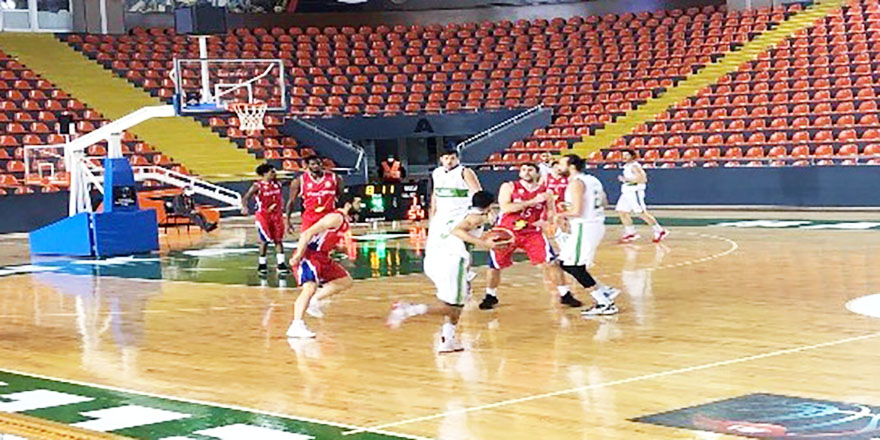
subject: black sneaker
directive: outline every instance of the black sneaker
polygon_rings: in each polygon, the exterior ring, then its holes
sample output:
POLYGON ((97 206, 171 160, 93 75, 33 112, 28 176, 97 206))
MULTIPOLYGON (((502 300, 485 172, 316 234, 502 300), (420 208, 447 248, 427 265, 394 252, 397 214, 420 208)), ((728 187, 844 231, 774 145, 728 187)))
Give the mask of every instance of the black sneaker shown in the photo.
POLYGON ((489 310, 494 308, 499 302, 496 296, 487 294, 479 305, 479 309, 484 310, 489 310))
POLYGON ((278 264, 277 269, 278 273, 282 274, 286 274, 290 273, 290 270, 286 263, 280 263, 282 264, 278 264))
POLYGON ((206 226, 205 231, 209 233, 216 229, 217 229, 218 225, 217 223, 208 223, 206 226))
POLYGON ((261 275, 265 275, 268 273, 268 269, 267 264, 259 264, 257 270, 257 272, 261 275))
POLYGON ((575 297, 574 297, 570 291, 560 298, 560 303, 568 306, 575 308, 579 308, 583 306, 583 303, 575 297))

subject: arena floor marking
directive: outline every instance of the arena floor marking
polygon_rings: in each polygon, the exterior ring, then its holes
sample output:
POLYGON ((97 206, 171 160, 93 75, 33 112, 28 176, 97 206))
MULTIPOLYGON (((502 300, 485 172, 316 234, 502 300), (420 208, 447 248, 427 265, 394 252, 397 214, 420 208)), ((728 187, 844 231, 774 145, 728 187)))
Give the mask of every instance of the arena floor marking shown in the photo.
MULTIPOLYGON (((111 386, 89 383, 8 369, 0 367, 0 372, 51 382, 86 388, 126 394, 136 396, 140 396, 174 402, 181 402, 194 405, 210 407, 289 420, 293 422, 303 422, 316 425, 341 429, 356 430, 360 433, 381 435, 386 439, 434 440, 430 438, 393 432, 383 430, 312 418, 278 413, 256 409, 180 397, 140 391, 111 386)), ((302 436, 303 440, 314 437, 302 436)))
MULTIPOLYGON (((603 382, 546 393, 530 395, 477 406, 469 407, 408 419, 371 426, 368 430, 380 430, 415 423, 439 419, 454 415, 477 412, 542 399, 597 389, 611 387, 710 369, 754 361, 763 359, 830 347, 843 344, 871 339, 880 337, 880 332, 877 332, 815 344, 807 345, 709 363, 676 369, 641 375, 615 381, 603 382)), ((342 433, 346 436, 370 431, 355 429, 342 433)))

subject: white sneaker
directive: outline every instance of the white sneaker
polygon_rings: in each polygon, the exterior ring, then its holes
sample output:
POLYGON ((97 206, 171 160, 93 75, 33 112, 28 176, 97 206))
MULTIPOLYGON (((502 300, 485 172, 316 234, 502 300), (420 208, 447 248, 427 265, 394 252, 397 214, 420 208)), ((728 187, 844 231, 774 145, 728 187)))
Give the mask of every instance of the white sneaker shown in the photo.
POLYGON ((319 319, 324 317, 324 313, 322 309, 323 304, 319 300, 312 299, 309 303, 306 312, 309 316, 319 319))
POLYGON ((654 243, 658 243, 664 239, 669 234, 668 230, 664 229, 662 229, 654 233, 653 240, 654 243))
POLYGON ((620 295, 621 290, 614 287, 605 285, 600 293, 612 303, 616 297, 620 295))
POLYGON ((461 343, 454 337, 450 338, 446 338, 441 336, 440 341, 437 347, 437 353, 450 353, 463 351, 464 349, 461 343))
POLYGON ((625 234, 619 238, 618 243, 629 243, 637 240, 641 238, 639 234, 637 233, 627 233, 629 234, 625 234))
POLYGON ((286 335, 289 338, 313 338, 317 335, 307 328, 304 322, 300 321, 294 321, 287 330, 286 335))
POLYGON ((399 327, 407 318, 418 315, 420 307, 424 308, 425 305, 413 304, 402 301, 398 301, 393 304, 386 320, 386 326, 395 329, 399 327))
POLYGON ((616 315, 619 311, 618 307, 614 304, 601 305, 597 304, 592 307, 581 312, 581 315, 585 317, 616 315))
POLYGON ((468 272, 467 277, 467 281, 470 282, 474 280, 477 277, 477 273, 471 270, 471 271, 468 272))

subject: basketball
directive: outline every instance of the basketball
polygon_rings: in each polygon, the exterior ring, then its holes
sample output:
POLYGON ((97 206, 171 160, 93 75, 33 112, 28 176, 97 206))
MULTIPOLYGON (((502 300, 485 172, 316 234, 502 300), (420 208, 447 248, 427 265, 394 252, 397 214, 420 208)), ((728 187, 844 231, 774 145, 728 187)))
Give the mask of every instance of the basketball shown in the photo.
POLYGON ((513 232, 506 228, 498 227, 494 227, 488 231, 485 236, 487 240, 498 242, 504 242, 513 241, 514 237, 513 232))

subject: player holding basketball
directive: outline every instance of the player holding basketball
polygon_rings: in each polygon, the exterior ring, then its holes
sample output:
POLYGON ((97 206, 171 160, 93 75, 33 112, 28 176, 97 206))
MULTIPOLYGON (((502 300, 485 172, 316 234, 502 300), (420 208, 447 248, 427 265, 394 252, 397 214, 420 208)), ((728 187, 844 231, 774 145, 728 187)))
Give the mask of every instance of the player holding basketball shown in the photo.
POLYGON ((316 156, 311 156, 306 159, 307 170, 291 182, 289 196, 285 211, 287 216, 288 228, 293 233, 293 226, 291 219, 296 198, 301 197, 303 206, 300 231, 304 231, 335 208, 337 198, 342 195, 344 187, 342 180, 335 173, 325 170, 321 159, 316 156))
POLYGON ((512 245, 491 250, 486 294, 478 308, 485 310, 492 309, 498 304, 497 289, 500 283, 501 270, 511 266, 513 262, 512 257, 517 248, 525 251, 532 265, 541 267, 545 284, 554 287, 560 296, 561 303, 573 307, 579 307, 583 304, 573 296, 569 288, 564 285, 562 272, 555 260, 555 255, 549 242, 542 229, 544 211, 551 208, 553 196, 540 181, 538 165, 528 163, 520 166, 519 180, 502 184, 498 197, 502 215, 498 223, 500 227, 511 230, 515 238, 512 245))
POLYGON ((291 265, 296 271, 297 280, 302 290, 295 303, 293 321, 287 331, 287 336, 291 338, 312 338, 316 335, 306 327, 303 317, 312 302, 322 300, 352 287, 352 278, 342 266, 331 258, 331 253, 343 239, 350 228, 350 218, 360 210, 360 199, 351 195, 343 195, 339 200, 339 208, 328 213, 300 234, 297 250, 291 258, 291 265))
POLYGON ((596 302, 594 306, 581 312, 585 316, 610 315, 618 313, 618 309, 613 300, 621 291, 599 283, 591 276, 588 270, 593 264, 596 252, 605 232, 605 220, 604 209, 607 199, 601 182, 593 176, 584 173, 586 163, 583 158, 573 154, 565 156, 560 160, 561 170, 569 179, 569 184, 565 192, 565 210, 557 213, 554 219, 562 233, 557 238, 560 244, 560 258, 563 270, 577 280, 590 294, 596 302))
POLYGON ((633 225, 631 214, 638 214, 653 230, 653 242, 660 242, 669 234, 646 209, 645 202, 645 193, 647 181, 647 176, 640 164, 636 161, 637 157, 635 151, 631 149, 622 150, 622 156, 625 162, 622 175, 617 177, 621 184, 621 194, 615 208, 624 227, 623 234, 619 241, 623 243, 635 241, 640 237, 633 225))
POLYGON ((441 340, 436 350, 440 353, 456 352, 463 349, 456 337, 455 331, 461 311, 470 296, 470 284, 468 277, 471 259, 469 245, 475 245, 490 249, 497 247, 502 242, 491 239, 482 238, 484 225, 489 221, 489 212, 495 198, 494 194, 484 191, 479 191, 473 195, 471 206, 464 214, 452 217, 440 224, 435 223, 429 231, 425 248, 424 271, 436 287, 437 304, 411 304, 397 301, 393 306, 386 323, 391 327, 397 327, 406 319, 413 316, 428 314, 436 314, 444 316, 444 322, 441 327, 441 340))
POLYGON ((268 243, 274 243, 276 252, 277 269, 280 274, 289 273, 289 269, 285 261, 285 255, 283 247, 283 241, 285 230, 283 211, 283 203, 282 186, 276 177, 276 169, 270 164, 261 164, 256 169, 256 173, 261 177, 249 189, 243 197, 241 213, 248 216, 248 203, 253 196, 256 200, 256 207, 255 220, 260 242, 260 251, 258 271, 262 276, 268 272, 267 259, 268 243))

